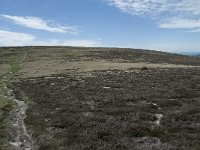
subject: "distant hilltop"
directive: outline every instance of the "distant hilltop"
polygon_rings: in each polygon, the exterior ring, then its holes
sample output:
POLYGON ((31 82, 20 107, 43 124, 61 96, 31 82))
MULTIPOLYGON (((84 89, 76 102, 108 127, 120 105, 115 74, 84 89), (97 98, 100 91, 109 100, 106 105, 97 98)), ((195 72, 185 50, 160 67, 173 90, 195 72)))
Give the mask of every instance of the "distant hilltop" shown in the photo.
POLYGON ((181 52, 180 54, 191 56, 195 56, 200 57, 200 52, 181 52))

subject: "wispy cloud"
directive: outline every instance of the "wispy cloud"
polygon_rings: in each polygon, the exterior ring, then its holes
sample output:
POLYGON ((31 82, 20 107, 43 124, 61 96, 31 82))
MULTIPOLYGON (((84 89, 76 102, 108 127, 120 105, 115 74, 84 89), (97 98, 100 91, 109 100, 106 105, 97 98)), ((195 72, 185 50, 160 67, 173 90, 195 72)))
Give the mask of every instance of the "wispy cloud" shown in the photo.
POLYGON ((155 14, 163 12, 167 10, 169 6, 170 5, 165 2, 168 0, 107 0, 109 4, 113 5, 122 10, 131 14, 140 15, 152 14, 156 15, 155 14))
POLYGON ((164 22, 159 25, 160 28, 180 28, 189 29, 193 29, 200 28, 200 19, 193 19, 177 18, 167 18, 164 22))
POLYGON ((75 40, 62 39, 64 40, 51 39, 48 39, 40 40, 36 37, 30 34, 15 32, 8 31, 4 30, 0 30, 0 46, 31 46, 29 45, 36 46, 81 46, 90 47, 99 46, 102 44, 98 41, 90 40, 75 39, 75 40))
POLYGON ((31 42, 35 40, 35 37, 29 34, 14 32, 12 32, 4 30, 0 30, 0 46, 9 46, 13 45, 17 46, 19 45, 23 45, 27 43, 31 42))
POLYGON ((59 42, 58 40, 58 45, 62 45, 75 46, 80 46, 91 47, 100 46, 100 45, 99 41, 89 40, 65 40, 62 42, 63 41, 59 42))
POLYGON ((188 29, 192 31, 196 31, 196 32, 200 30, 200 1, 196 0, 103 0, 108 2, 109 4, 114 6, 127 13, 134 15, 146 16, 149 17, 159 24, 157 25, 161 28, 171 28, 184 29, 188 29))
POLYGON ((194 32, 192 33, 199 32, 200 32, 200 28, 195 29, 188 31, 190 32, 194 32))
POLYGON ((35 29, 49 31, 49 32, 66 33, 78 33, 78 31, 77 27, 67 26, 62 26, 58 24, 52 23, 49 22, 51 21, 47 21, 43 19, 38 17, 28 16, 14 16, 2 14, 0 16, 13 22, 18 25, 23 26, 29 28, 35 29))
MULTIPOLYGON (((78 40, 80 39, 72 40, 64 40, 50 39, 48 39, 46 40, 41 41, 39 40, 30 41, 32 42, 26 44, 26 45, 39 46, 37 45, 42 46, 76 46, 91 47, 96 47, 101 45, 98 41, 90 40, 78 40)), ((23 44, 22 46, 24 46, 23 44)))

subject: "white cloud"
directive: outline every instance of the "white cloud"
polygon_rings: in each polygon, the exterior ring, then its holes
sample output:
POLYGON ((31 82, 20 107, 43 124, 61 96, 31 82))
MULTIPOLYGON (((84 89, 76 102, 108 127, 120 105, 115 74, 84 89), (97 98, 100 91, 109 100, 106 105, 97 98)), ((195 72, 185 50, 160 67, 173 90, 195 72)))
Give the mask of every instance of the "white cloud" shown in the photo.
POLYGON ((198 42, 194 42, 188 41, 183 44, 184 43, 175 41, 173 42, 160 42, 155 44, 149 43, 142 44, 135 47, 147 49, 157 50, 169 52, 192 52, 190 51, 194 52, 196 52, 194 51, 199 52, 200 43, 198 42))
POLYGON ((91 40, 65 40, 67 39, 63 40, 51 39, 39 40, 34 36, 30 34, 21 33, 17 32, 13 32, 4 30, 0 30, 0 46, 32 46, 30 45, 37 46, 81 46, 90 47, 99 46, 102 44, 97 41, 91 40))
POLYGON ((169 3, 168 5, 167 0, 107 0, 109 3, 110 4, 115 6, 122 10, 131 14, 141 15, 144 14, 155 14, 163 12, 167 10, 169 6, 169 3))
POLYGON ((188 31, 190 32, 195 32, 193 33, 197 32, 200 32, 200 28, 195 29, 188 31))
POLYGON ((35 40, 35 37, 29 34, 14 32, 7 31, 5 30, 0 30, 0 46, 9 46, 13 45, 17 46, 26 44, 27 43, 31 42, 35 40))
POLYGON ((189 29, 192 31, 199 31, 200 29, 200 1, 196 0, 103 0, 108 2, 109 4, 114 6, 127 13, 134 15, 148 16, 159 24, 157 25, 161 28, 166 28, 189 29))
POLYGON ((65 40, 63 43, 63 45, 74 46, 80 46, 91 47, 100 46, 100 43, 96 41, 90 40, 65 40))
POLYGON ((165 20, 166 21, 162 23, 158 26, 161 28, 178 28, 191 29, 200 28, 200 19, 193 19, 177 18, 168 18, 165 20))
POLYGON ((160 15, 161 13, 165 13, 173 15, 180 15, 178 14, 185 15, 200 15, 200 1, 194 0, 105 0, 111 5, 113 5, 126 12, 133 14, 139 14, 150 15, 155 14, 160 15))
POLYGON ((78 33, 78 31, 76 27, 64 26, 62 26, 58 24, 57 25, 53 24, 48 21, 42 19, 38 17, 26 16, 14 16, 1 14, 0 16, 7 19, 12 21, 16 24, 26 27, 34 29, 43 30, 51 32, 64 33, 78 33))
POLYGON ((90 40, 78 40, 80 39, 74 40, 61 40, 53 39, 50 39, 42 41, 35 40, 29 43, 27 43, 27 45, 38 46, 77 46, 92 47, 100 46, 100 43, 96 41, 90 40))

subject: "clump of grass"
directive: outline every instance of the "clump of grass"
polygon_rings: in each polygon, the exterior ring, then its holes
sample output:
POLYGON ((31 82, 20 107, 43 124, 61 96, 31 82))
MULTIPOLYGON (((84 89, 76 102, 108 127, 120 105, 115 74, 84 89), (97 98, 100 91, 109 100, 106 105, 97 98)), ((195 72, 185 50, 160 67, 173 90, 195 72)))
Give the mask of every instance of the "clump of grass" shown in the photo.
POLYGON ((125 134, 129 137, 140 137, 138 138, 145 137, 153 137, 160 138, 164 135, 164 131, 163 129, 159 127, 155 128, 147 127, 143 125, 140 126, 136 125, 137 126, 130 127, 125 130, 125 134))
POLYGON ((167 108, 170 107, 168 108, 177 107, 181 107, 182 106, 181 102, 180 102, 177 100, 164 100, 162 101, 161 101, 159 105, 161 105, 159 106, 163 108, 167 108))
POLYGON ((147 70, 149 69, 145 66, 144 66, 140 69, 143 70, 147 70))

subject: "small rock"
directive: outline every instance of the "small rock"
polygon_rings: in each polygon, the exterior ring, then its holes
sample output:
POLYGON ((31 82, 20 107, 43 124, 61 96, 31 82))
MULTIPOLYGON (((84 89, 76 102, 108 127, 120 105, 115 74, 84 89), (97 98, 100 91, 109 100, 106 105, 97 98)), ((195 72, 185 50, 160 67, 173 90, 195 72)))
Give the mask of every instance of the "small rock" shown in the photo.
POLYGON ((19 147, 23 144, 20 142, 10 142, 10 146, 11 145, 17 148, 18 147, 19 147))
POLYGON ((105 89, 111 89, 111 87, 102 87, 105 89))

